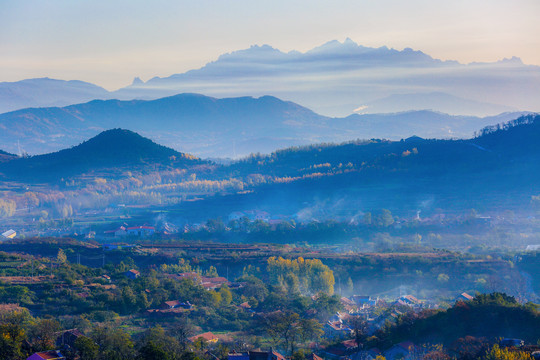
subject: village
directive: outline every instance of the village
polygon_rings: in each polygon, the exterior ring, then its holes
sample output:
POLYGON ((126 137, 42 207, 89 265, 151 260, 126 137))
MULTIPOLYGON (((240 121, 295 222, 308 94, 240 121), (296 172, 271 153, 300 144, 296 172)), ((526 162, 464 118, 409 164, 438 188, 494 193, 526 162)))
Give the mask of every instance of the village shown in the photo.
MULTIPOLYGON (((384 327, 394 326, 406 314, 417 313, 427 309, 437 309, 439 305, 434 302, 418 299, 411 295, 405 295, 393 300, 363 295, 354 295, 340 298, 341 310, 333 314, 322 326, 321 336, 302 353, 302 359, 320 360, 324 359, 341 360, 374 360, 379 359, 396 360, 400 359, 407 360, 425 359, 427 356, 440 353, 440 347, 436 345, 416 344, 411 341, 403 341, 395 344, 384 350, 375 347, 369 348, 366 339, 374 335, 384 327)), ((287 350, 273 347, 267 351, 254 348, 252 344, 242 343, 239 347, 232 333, 207 331, 186 337, 188 348, 214 358, 223 345, 228 349, 236 347, 226 355, 228 360, 295 360, 296 356, 287 355, 287 350)), ((86 336, 76 328, 54 333, 56 350, 35 353, 26 360, 41 360, 49 359, 62 360, 67 359, 62 353, 71 354, 77 347, 77 339, 86 336)), ((191 311, 195 311, 195 306, 187 299, 164 301, 158 308, 148 309, 145 316, 171 319, 184 316, 191 311)), ((232 290, 241 288, 246 284, 241 282, 233 283, 222 277, 206 277, 194 272, 170 274, 166 276, 173 280, 189 279, 208 290, 216 290, 223 286, 232 290)), ((522 339, 500 339, 500 347, 528 352, 535 359, 540 359, 540 346, 527 344, 522 339)), ((238 312, 242 312, 253 318, 281 315, 281 309, 270 313, 260 312, 246 301, 234 306, 238 312)), ((475 298, 464 292, 452 299, 455 304, 465 304, 475 298)), ((127 279, 135 280, 141 278, 141 272, 131 269, 124 274, 127 279)), ((109 285, 112 281, 108 275, 101 276, 109 285)), ((1 309, 18 307, 14 305, 2 305, 1 309)), ((311 300, 317 300, 318 295, 313 295, 311 300)))

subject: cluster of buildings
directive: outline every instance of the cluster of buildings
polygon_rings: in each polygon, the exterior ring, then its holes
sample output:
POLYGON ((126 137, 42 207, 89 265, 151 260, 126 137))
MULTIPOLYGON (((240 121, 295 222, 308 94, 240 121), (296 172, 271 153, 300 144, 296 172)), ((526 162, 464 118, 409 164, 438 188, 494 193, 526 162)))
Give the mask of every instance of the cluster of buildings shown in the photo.
POLYGON ((224 285, 232 285, 226 278, 222 277, 211 277, 203 276, 195 272, 186 272, 182 273, 174 274, 169 274, 168 277, 175 280, 190 279, 196 283, 202 286, 207 290, 213 290, 220 287, 224 285))
POLYGON ((122 225, 115 229, 106 231, 104 232, 105 236, 118 238, 133 237, 147 237, 151 236, 155 234, 156 230, 154 226, 143 225, 139 226, 131 226, 122 225))
MULTIPOLYGON (((350 297, 341 297, 341 303, 346 311, 338 312, 329 319, 324 327, 326 337, 339 343, 321 351, 325 358, 346 360, 369 360, 374 359, 378 356, 383 356, 387 359, 407 359, 418 358, 425 349, 420 348, 411 342, 400 343, 383 352, 378 349, 365 349, 353 339, 355 328, 354 320, 359 318, 364 321, 366 326, 364 330, 368 335, 372 335, 379 329, 387 324, 396 323, 399 317, 407 312, 437 307, 437 305, 426 301, 420 300, 411 295, 403 295, 393 301, 387 301, 376 297, 360 295, 354 295, 350 297)), ((463 292, 453 300, 458 301, 467 301, 472 300, 473 296, 463 292)))

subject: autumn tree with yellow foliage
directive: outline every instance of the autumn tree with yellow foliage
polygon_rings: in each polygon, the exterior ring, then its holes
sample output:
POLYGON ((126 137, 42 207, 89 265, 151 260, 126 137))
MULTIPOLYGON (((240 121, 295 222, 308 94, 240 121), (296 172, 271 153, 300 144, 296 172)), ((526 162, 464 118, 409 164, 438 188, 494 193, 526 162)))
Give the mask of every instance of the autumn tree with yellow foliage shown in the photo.
POLYGON ((306 294, 315 294, 322 292, 329 294, 333 294, 335 281, 333 271, 327 266, 323 264, 321 260, 317 259, 305 259, 301 257, 294 259, 287 259, 280 257, 270 257, 267 261, 267 270, 271 283, 285 287, 288 291, 293 293, 298 292, 306 294))

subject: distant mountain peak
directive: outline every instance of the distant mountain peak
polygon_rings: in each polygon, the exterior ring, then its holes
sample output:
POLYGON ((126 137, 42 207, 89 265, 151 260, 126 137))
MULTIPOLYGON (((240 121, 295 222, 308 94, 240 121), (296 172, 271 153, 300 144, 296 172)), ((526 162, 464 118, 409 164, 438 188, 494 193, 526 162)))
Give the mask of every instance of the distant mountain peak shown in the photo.
POLYGON ((220 55, 214 63, 221 61, 234 60, 246 58, 248 59, 253 56, 259 57, 262 56, 268 57, 269 56, 286 56, 286 54, 277 49, 276 49, 271 46, 266 44, 260 45, 255 44, 246 49, 238 50, 224 54, 220 55))
POLYGON ((184 167, 201 163, 200 159, 191 155, 178 152, 170 148, 159 144, 130 130, 117 128, 104 131, 76 146, 56 152, 27 158, 20 158, 2 163, 2 174, 28 179, 33 182, 37 179, 45 181, 51 180, 56 181, 63 177, 78 176, 104 170, 110 173, 118 174, 127 169, 145 169, 149 167, 155 168, 160 166, 167 167, 184 167))
POLYGON ((521 58, 514 56, 510 58, 505 58, 499 61, 499 63, 504 63, 511 64, 522 65, 524 64, 521 58))
POLYGON ((132 84, 131 85, 133 86, 142 85, 145 83, 139 78, 141 77, 135 77, 133 80, 132 84))

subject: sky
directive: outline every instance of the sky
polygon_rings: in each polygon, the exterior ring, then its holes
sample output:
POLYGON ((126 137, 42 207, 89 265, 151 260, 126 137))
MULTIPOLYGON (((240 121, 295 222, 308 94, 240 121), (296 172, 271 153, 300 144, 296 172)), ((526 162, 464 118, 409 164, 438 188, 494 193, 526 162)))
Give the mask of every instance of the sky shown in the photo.
POLYGON ((268 44, 283 51, 299 50, 303 52, 334 39, 342 41, 348 37, 359 44, 374 47, 387 46, 400 50, 407 47, 422 51, 436 58, 467 63, 477 61, 490 62, 514 56, 520 57, 526 64, 540 65, 540 0, 534 0, 371 0, 306 0, 183 0, 177 1, 147 0, 49 0, 0 0, 0 81, 16 81, 28 78, 45 77, 68 80, 75 79, 91 82, 112 90, 128 85, 136 75, 145 81, 155 76, 163 77, 201 67, 225 53, 255 45, 268 44))

